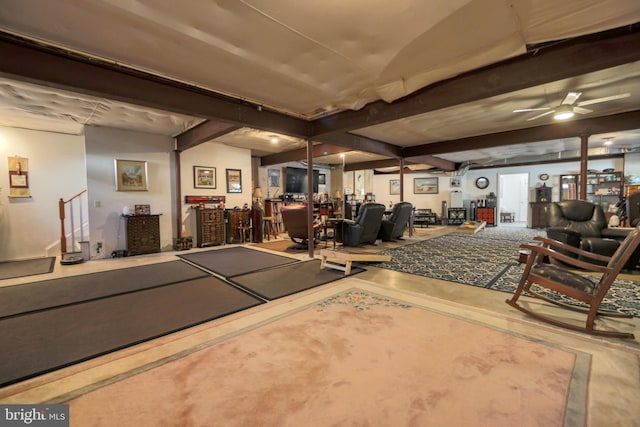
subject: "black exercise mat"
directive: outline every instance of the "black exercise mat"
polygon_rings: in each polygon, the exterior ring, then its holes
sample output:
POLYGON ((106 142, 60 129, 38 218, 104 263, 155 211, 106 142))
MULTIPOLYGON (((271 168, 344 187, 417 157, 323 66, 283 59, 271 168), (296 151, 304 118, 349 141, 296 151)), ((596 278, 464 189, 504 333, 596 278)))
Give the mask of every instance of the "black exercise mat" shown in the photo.
POLYGON ((269 253, 244 247, 235 247, 178 255, 179 257, 198 265, 223 277, 228 278, 232 276, 243 274, 277 266, 298 262, 297 259, 269 253))
POLYGON ((161 336, 264 303, 262 301, 212 276, 194 280, 91 301, 4 319, 0 323, 0 387, 161 336))
MULTIPOLYGON (((328 268, 320 269, 321 261, 315 259, 290 265, 281 266, 261 271, 231 277, 229 280, 238 285, 258 295, 270 300, 289 295, 337 280, 345 277, 344 272, 328 268)), ((354 266, 351 270, 351 274, 355 274, 365 270, 354 266)))
POLYGON ((54 267, 55 257, 49 257, 45 258, 38 258, 25 260, 9 261, 0 262, 0 280, 48 273, 52 272, 54 267))
POLYGON ((152 287, 165 285, 198 278, 208 276, 203 270, 178 260, 128 268, 67 277, 0 288, 0 318, 8 316, 70 304, 105 297, 152 287))

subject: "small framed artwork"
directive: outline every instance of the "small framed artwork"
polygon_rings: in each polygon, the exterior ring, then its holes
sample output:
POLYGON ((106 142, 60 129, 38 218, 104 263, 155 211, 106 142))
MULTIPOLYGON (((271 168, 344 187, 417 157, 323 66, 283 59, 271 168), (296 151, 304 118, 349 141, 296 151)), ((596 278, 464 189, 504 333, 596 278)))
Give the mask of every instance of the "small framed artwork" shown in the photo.
POLYGON ((135 210, 135 215, 150 215, 150 206, 149 204, 146 204, 142 205, 136 205, 134 206, 135 210))
POLYGON ((414 178, 414 194, 438 194, 438 178, 436 177, 434 178, 414 178))
POLYGON ((193 166, 194 180, 194 188, 201 188, 216 189, 216 170, 214 167, 198 166, 193 166))
POLYGON ((15 156, 8 158, 9 184, 9 197, 13 198, 16 197, 23 197, 27 198, 30 197, 29 182, 29 175, 28 158, 15 156))
POLYGON ((390 181, 389 179, 390 191, 390 195, 400 195, 400 180, 398 179, 391 179, 390 181))
POLYGON ((459 177, 451 177, 450 180, 450 187, 454 188, 459 187, 461 187, 461 178, 459 177))
POLYGON ((241 169, 226 169, 227 193, 242 193, 242 188, 241 169))
POLYGON ((319 174, 318 177, 318 184, 321 185, 325 185, 326 183, 326 175, 324 174, 319 174))
POLYGON ((125 160, 115 159, 115 179, 116 191, 148 191, 147 172, 147 162, 143 161, 129 160, 125 160))
POLYGON ((280 187, 280 170, 278 169, 268 169, 268 183, 269 187, 280 187))

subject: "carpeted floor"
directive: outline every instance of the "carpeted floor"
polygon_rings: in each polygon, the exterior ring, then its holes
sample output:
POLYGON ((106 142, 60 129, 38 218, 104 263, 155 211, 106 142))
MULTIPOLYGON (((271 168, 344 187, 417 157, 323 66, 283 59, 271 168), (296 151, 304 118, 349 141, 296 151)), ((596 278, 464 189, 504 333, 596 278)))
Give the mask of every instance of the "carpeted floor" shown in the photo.
POLYGON ((158 363, 154 363, 74 393, 61 401, 69 403, 74 425, 215 425, 234 426, 421 425, 561 426, 586 424, 586 382, 590 375, 590 355, 525 337, 436 311, 411 299, 398 299, 356 288, 322 296, 305 305, 287 305, 289 311, 245 327, 158 363))
POLYGON ((0 348, 4 349, 0 371, 0 387, 100 355, 230 314, 264 302, 214 277, 207 277, 160 287, 155 287, 71 305, 5 318, 0 321, 0 348))
POLYGON ((12 286, 0 287, 0 318, 50 308, 136 291, 147 288, 160 286, 198 278, 208 276, 206 272, 181 261, 171 261, 156 264, 92 273, 12 286))
POLYGON ((297 259, 278 255, 252 249, 248 247, 238 246, 207 251, 196 252, 178 255, 180 258, 193 263, 207 270, 226 278, 237 275, 252 272, 263 269, 297 262, 297 259))
MULTIPOLYGON (((311 260, 277 267, 269 269, 231 277, 230 281, 253 293, 266 299, 271 300, 296 293, 340 279, 344 277, 344 272, 338 270, 326 269, 320 269, 321 260, 311 260)), ((364 270, 358 267, 353 267, 351 274, 356 274, 364 270)))
MULTIPOLYGON (((515 290, 521 276, 522 268, 518 263, 518 250, 521 243, 532 241, 535 235, 545 235, 542 230, 502 228, 489 228, 474 235, 450 234, 419 242, 406 246, 385 250, 381 253, 392 255, 392 261, 376 264, 377 267, 449 281, 511 293, 515 290)), ((603 308, 627 313, 640 317, 640 287, 638 282, 618 279, 614 283, 603 304, 603 308)), ((541 292, 551 298, 559 298, 555 293, 541 292)), ((578 305, 575 301, 562 298, 567 302, 578 305)))
POLYGON ((39 258, 24 260, 0 262, 0 280, 49 273, 53 271, 55 261, 55 257, 48 257, 46 258, 39 258))

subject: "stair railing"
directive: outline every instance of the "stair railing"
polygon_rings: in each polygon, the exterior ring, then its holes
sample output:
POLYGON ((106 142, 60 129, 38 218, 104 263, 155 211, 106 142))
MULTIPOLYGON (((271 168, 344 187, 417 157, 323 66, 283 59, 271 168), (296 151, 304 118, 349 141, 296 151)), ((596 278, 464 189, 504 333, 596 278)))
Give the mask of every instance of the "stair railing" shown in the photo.
POLYGON ((69 209, 71 246, 75 251, 76 245, 76 231, 74 218, 75 218, 74 212, 78 212, 80 224, 79 230, 80 234, 80 238, 79 242, 84 241, 84 229, 83 214, 82 199, 80 196, 88 191, 85 189, 65 201, 62 197, 59 200, 59 214, 61 226, 60 245, 62 254, 67 253, 67 238, 65 230, 66 206, 68 203, 69 209))

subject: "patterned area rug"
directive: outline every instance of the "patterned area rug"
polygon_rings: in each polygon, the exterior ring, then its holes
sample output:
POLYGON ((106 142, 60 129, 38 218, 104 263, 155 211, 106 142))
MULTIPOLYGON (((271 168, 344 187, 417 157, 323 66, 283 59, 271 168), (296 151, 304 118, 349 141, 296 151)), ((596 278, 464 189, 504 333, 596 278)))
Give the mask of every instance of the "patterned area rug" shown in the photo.
POLYGON ((373 425, 380 426, 448 426, 479 425, 478 420, 490 426, 551 426, 586 425, 586 400, 591 361, 589 354, 528 338, 432 310, 418 299, 395 299, 357 287, 322 298, 311 293, 312 303, 250 325, 245 329, 215 339, 164 363, 152 364, 81 392, 64 400, 69 405, 74 425, 146 425, 299 426, 373 425))
MULTIPOLYGON (((538 235, 545 236, 544 230, 503 228, 496 227, 473 235, 449 234, 402 247, 386 250, 380 253, 392 255, 392 261, 375 265, 387 269, 511 293, 515 290, 522 274, 522 266, 518 264, 518 251, 520 244, 530 242, 538 235)), ((626 280, 617 280, 612 287, 603 304, 603 308, 640 316, 640 287, 638 282, 626 280)), ((560 299, 556 294, 541 292, 551 298, 560 299)), ((573 301, 562 298, 566 302, 579 305, 573 301)))

